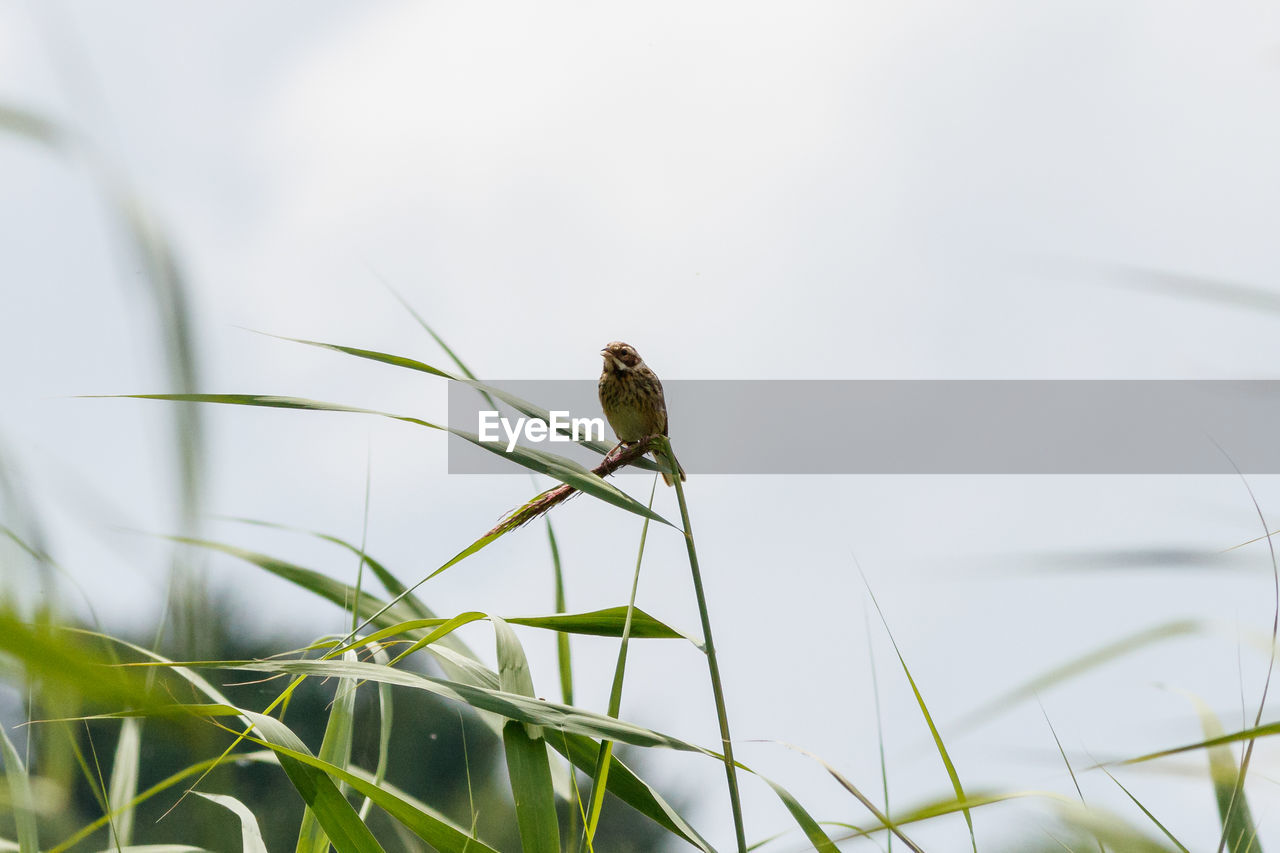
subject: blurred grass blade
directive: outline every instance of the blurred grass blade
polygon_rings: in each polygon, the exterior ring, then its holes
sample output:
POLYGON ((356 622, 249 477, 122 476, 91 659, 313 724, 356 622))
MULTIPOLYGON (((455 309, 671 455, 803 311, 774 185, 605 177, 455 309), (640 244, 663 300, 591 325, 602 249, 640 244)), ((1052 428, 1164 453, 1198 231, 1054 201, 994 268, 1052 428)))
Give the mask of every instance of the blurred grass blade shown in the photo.
POLYGON ((113 817, 113 826, 117 845, 127 846, 131 843, 135 813, 129 804, 136 797, 140 762, 142 721, 137 718, 130 718, 123 721, 115 752, 109 784, 108 803, 113 817))
POLYGON ((213 794, 196 791, 195 794, 221 806, 235 814, 240 819, 241 829, 242 849, 243 853, 268 853, 256 818, 250 809, 237 799, 228 795, 213 794))
POLYGON ((1248 727, 1239 731, 1203 740, 1195 743, 1153 752, 1118 762, 1123 765, 1138 764, 1161 758, 1201 749, 1208 749, 1221 745, 1246 741, 1252 738, 1261 738, 1280 735, 1280 721, 1256 726, 1248 727))
MULTIPOLYGON (((329 576, 265 554, 210 540, 179 536, 168 537, 182 543, 217 551, 253 564, 344 609, 355 600, 355 588, 329 576)), ((407 621, 414 615, 407 610, 393 604, 374 622, 385 627, 399 621, 407 621)), ((367 592, 360 596, 359 611, 362 618, 373 618, 386 604, 367 592)))
MULTIPOLYGON (((119 169, 108 162, 87 138, 44 116, 16 105, 0 103, 0 128, 66 155, 78 157, 87 165, 107 205, 112 225, 122 234, 136 260, 121 270, 121 280, 145 284, 156 323, 156 337, 165 356, 163 361, 174 387, 188 393, 198 386, 199 366, 191 319, 189 286, 172 244, 157 219, 119 169)), ((203 476, 204 425, 201 413, 193 407, 179 407, 173 414, 173 438, 181 480, 182 527, 187 528, 198 516, 203 476)), ((205 597, 198 577, 175 560, 175 571, 184 571, 172 586, 180 632, 192 636, 204 619, 205 597)))
MULTIPOLYGON (((1257 830, 1240 779, 1240 770, 1229 747, 1225 744, 1207 748, 1208 763, 1218 811, 1227 850, 1233 853, 1263 853, 1257 839, 1257 830)), ((1191 701, 1195 707, 1206 739, 1220 738, 1225 732, 1218 717, 1199 697, 1184 691, 1179 691, 1191 701)))
POLYGON ((215 853, 209 849, 202 847, 192 847, 188 844, 132 844, 127 847, 111 847, 99 851, 99 853, 215 853))
MULTIPOLYGON (((346 769, 350 761, 357 683, 348 677, 337 680, 334 699, 329 707, 329 714, 318 758, 330 764, 346 769)), ((330 842, 310 807, 304 813, 296 847, 297 853, 326 853, 330 842)), ((347 651, 343 656, 343 660, 354 661, 358 658, 354 651, 347 651)))
MULTIPOLYGON (((253 753, 238 753, 225 755, 197 762, 172 774, 136 795, 131 805, 136 806, 169 789, 189 778, 202 775, 212 768, 242 761, 264 761, 278 765, 278 761, 269 749, 253 753)), ((82 827, 69 837, 50 849, 48 853, 64 853, 100 829, 109 825, 110 816, 104 815, 82 827)))
POLYGON ((1154 840, 1120 818, 1098 810, 1086 808, 1077 803, 1060 805, 1064 821, 1071 829, 1085 832, 1092 840, 1124 853, 1171 853, 1174 849, 1154 840))
MULTIPOLYGON (((956 795, 957 800, 964 801, 966 796, 955 767, 920 691, 891 632, 887 621, 868 583, 868 593, 879 615, 910 685, 917 703, 928 726, 936 749, 943 763, 956 795)), ((976 837, 973 826, 971 813, 968 808, 964 808, 963 813, 969 832, 972 850, 977 853, 976 837)))
POLYGON ((71 631, 52 632, 45 628, 30 625, 8 612, 0 611, 0 652, 6 652, 22 662, 30 676, 67 689, 76 695, 117 707, 148 708, 156 704, 147 688, 146 681, 135 672, 122 670, 95 647, 77 640, 71 631))
POLYGON ((419 618, 433 618, 436 614, 417 597, 410 593, 406 594, 407 587, 383 564, 361 548, 341 538, 320 532, 287 525, 247 518, 231 518, 227 520, 243 524, 303 534, 334 544, 361 558, 374 574, 387 592, 393 596, 405 595, 402 599, 404 605, 414 611, 419 618))
MULTIPOLYGON (((219 551, 257 566, 321 597, 345 609, 354 598, 354 590, 349 586, 326 575, 270 556, 214 541, 177 537, 181 542, 219 551)), ((451 647, 429 646, 428 650, 437 660, 451 679, 496 688, 497 676, 480 664, 473 654, 460 643, 456 643, 451 647)), ((385 603, 367 593, 360 597, 359 611, 366 623, 385 628, 411 620, 414 615, 402 602, 385 603)))
POLYGON ((0 724, 0 753, 3 757, 12 811, 20 853, 39 853, 36 811, 29 778, 26 769, 3 726, 0 724))
POLYGON ((1070 660, 992 699, 966 714, 951 727, 957 731, 965 731, 1010 708, 1018 703, 1032 698, 1057 684, 1142 648, 1164 640, 1204 631, 1208 624, 1200 620, 1179 619, 1140 630, 1070 660))

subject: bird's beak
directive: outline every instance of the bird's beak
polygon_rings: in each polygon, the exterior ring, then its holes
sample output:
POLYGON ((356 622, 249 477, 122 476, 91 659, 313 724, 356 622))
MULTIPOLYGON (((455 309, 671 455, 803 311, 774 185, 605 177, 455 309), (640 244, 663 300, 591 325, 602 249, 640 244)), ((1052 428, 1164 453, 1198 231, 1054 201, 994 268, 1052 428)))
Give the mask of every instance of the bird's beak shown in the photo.
POLYGON ((609 351, 606 349, 602 349, 599 354, 605 357, 609 357, 610 355, 609 351))

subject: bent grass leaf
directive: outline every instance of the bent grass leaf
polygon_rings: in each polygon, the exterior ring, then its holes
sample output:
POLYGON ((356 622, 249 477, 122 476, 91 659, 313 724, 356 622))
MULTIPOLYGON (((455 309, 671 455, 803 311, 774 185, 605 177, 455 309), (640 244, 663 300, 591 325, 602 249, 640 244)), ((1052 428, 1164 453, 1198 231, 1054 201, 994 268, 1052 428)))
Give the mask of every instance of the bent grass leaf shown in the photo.
POLYGON ((338 853, 383 853, 383 849, 326 771, 342 769, 322 760, 313 758, 305 745, 289 727, 275 718, 244 709, 230 707, 242 719, 247 718, 262 738, 259 743, 277 752, 281 766, 338 853))
POLYGON ((800 804, 791 793, 780 785, 765 778, 766 783, 772 788, 796 821, 810 842, 819 853, 840 853, 834 842, 800 804))
MULTIPOLYGON (((494 386, 482 382, 469 375, 458 376, 414 359, 378 351, 285 336, 269 335, 280 340, 316 347, 424 373, 468 385, 487 397, 495 397, 528 417, 551 423, 550 411, 494 386)), ((603 456, 613 449, 612 445, 603 441, 588 439, 576 439, 576 443, 603 456)), ((641 459, 632 464, 647 470, 657 470, 657 464, 647 459, 641 459)), ((457 360, 446 346, 446 350, 457 364, 457 360)))
MULTIPOLYGON (((498 853, 493 848, 444 819, 417 807, 413 803, 393 792, 390 786, 375 784, 364 771, 354 772, 328 763, 312 755, 299 743, 300 749, 266 737, 267 733, 258 728, 259 735, 247 735, 247 739, 272 750, 283 767, 289 761, 310 768, 325 780, 332 776, 346 783, 358 792, 372 799, 378 807, 442 853, 498 853)), ((247 713, 252 715, 256 724, 260 716, 231 706, 187 706, 181 710, 199 715, 220 716, 242 716, 247 713)), ((334 834, 326 827, 332 840, 334 834)))
MULTIPOLYGON (((641 516, 672 526, 668 521, 616 487, 573 460, 551 453, 518 445, 509 452, 493 443, 481 441, 476 434, 436 424, 414 417, 345 405, 284 396, 237 394, 134 394, 130 395, 101 395, 108 398, 145 399, 179 402, 192 402, 373 415, 450 433, 535 472, 544 474, 606 502, 641 516)), ((442 567, 438 572, 458 561, 459 557, 442 567)))
POLYGON ((701 754, 721 759, 717 753, 671 736, 640 726, 586 710, 504 691, 485 688, 363 662, 297 660, 287 661, 268 661, 224 665, 217 663, 203 664, 211 667, 245 671, 276 672, 323 677, 347 677, 419 689, 521 722, 594 737, 605 737, 643 747, 662 747, 701 754))
POLYGON ((195 794, 221 806, 235 814, 240 819, 241 827, 242 849, 243 853, 268 853, 256 818, 250 809, 237 799, 231 796, 196 791, 195 794))
MULTIPOLYGON (((617 757, 613 757, 606 785, 607 790, 641 814, 707 853, 715 853, 714 848, 671 806, 646 782, 617 757)), ((600 748, 600 742, 588 736, 562 733, 547 739, 548 744, 567 759, 579 770, 590 773, 594 770, 600 748)))

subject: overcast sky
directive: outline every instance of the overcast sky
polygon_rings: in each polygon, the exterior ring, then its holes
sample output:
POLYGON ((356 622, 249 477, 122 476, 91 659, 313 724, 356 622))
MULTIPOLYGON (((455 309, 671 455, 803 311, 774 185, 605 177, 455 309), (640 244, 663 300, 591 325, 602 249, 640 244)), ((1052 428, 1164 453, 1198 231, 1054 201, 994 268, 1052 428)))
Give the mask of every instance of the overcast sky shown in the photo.
MULTIPOLYGON (((1050 2, 721 4, 222 2, 0 0, 0 104, 33 110, 75 130, 134 187, 172 238, 190 280, 204 391, 289 394, 443 419, 444 388, 424 377, 254 335, 249 329, 391 351, 445 366, 446 358, 378 282, 390 281, 484 378, 594 378, 605 341, 629 340, 664 378, 1275 378, 1280 318, 1264 309, 1280 270, 1275 244, 1280 182, 1280 8, 1273 3, 1050 2)), ((1271 575, 1264 548, 1221 560, 1211 555, 1260 532, 1247 490, 1231 477, 698 477, 688 483, 736 738, 790 740, 824 757, 868 791, 880 788, 860 564, 946 737, 965 712, 1052 665, 1135 630, 1186 616, 1221 628, 1116 663, 1040 696, 1065 748, 1081 763, 1195 741, 1200 732, 1189 702, 1156 683, 1200 694, 1237 727, 1241 692, 1255 703, 1267 665, 1236 633, 1270 628, 1271 575)), ((93 171, 10 133, 0 137, 0 251, 6 259, 0 325, 0 443, 35 495, 57 556, 119 629, 154 618, 163 597, 165 549, 118 527, 164 532, 176 527, 168 411, 161 403, 72 399, 72 395, 170 390, 136 265, 118 246, 93 171)), ((440 435, 350 416, 237 409, 210 411, 208 509, 360 538, 366 458, 373 468, 369 550, 405 577, 414 579, 448 559, 534 490, 527 477, 449 477, 440 435)), ((425 587, 435 610, 531 615, 552 607, 545 537, 534 527, 514 534, 425 587)), ((950 739, 962 780, 972 788, 1073 790, 1035 701, 950 739)), ((624 604, 639 527, 634 518, 582 498, 556 512, 573 610, 624 604)), ((702 661, 690 648, 637 644, 624 716, 711 745, 716 728, 702 661), (705 699, 676 706, 654 684, 705 699)), ((881 627, 872 625, 895 804, 945 796, 950 787, 881 627)), ((1184 775, 1129 771, 1124 781, 1191 848, 1213 844, 1217 819, 1200 755, 1184 775)), ((772 744, 744 744, 741 759, 789 785, 820 818, 860 822, 866 815, 813 764, 772 744)), ((679 537, 659 531, 647 557, 640 606, 691 631, 698 625, 679 537)), ((342 615, 229 560, 209 566, 254 625, 273 594, 287 595, 301 633, 339 629, 342 615)), ((652 766, 658 784, 705 794, 692 818, 717 843, 731 837, 718 766, 676 754, 652 766)), ((303 540, 209 520, 207 533, 351 578, 355 564, 303 540)), ((613 645, 577 640, 583 704, 605 707, 613 645)), ((1047 823, 1042 808, 1017 805, 975 815, 984 847, 1047 823)), ((750 836, 758 839, 792 825, 771 791, 749 782, 750 836)), ((1277 808, 1275 751, 1261 744, 1250 790, 1256 815, 1277 808)), ((554 694, 554 651, 546 637, 528 634, 536 686, 554 694)), ((1142 820, 1110 781, 1084 774, 1086 797, 1142 820)), ((947 850, 963 845, 963 823, 943 821, 917 835, 947 850)), ((1280 482, 1252 479, 1265 512, 1280 499, 1280 482)), ((1263 844, 1280 844, 1275 822, 1262 821, 1263 844)), ((838 444, 841 424, 814 425, 838 444)))

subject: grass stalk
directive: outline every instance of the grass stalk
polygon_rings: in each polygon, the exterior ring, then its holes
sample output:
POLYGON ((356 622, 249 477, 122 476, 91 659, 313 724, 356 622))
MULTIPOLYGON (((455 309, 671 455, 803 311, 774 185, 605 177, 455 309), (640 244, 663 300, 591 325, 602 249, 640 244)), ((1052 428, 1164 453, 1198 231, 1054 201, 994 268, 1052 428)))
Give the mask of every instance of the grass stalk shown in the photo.
MULTIPOLYGON (((726 771, 727 782, 739 853, 746 853, 747 849, 736 769, 734 758, 727 711, 712 633, 712 628, 698 561, 695 542, 682 482, 680 477, 676 476, 671 478, 675 487, 681 515, 681 519, 695 593, 702 626, 704 646, 717 714, 726 771)), ((654 447, 669 458, 673 470, 680 470, 668 440, 664 435, 653 438, 654 447)))

